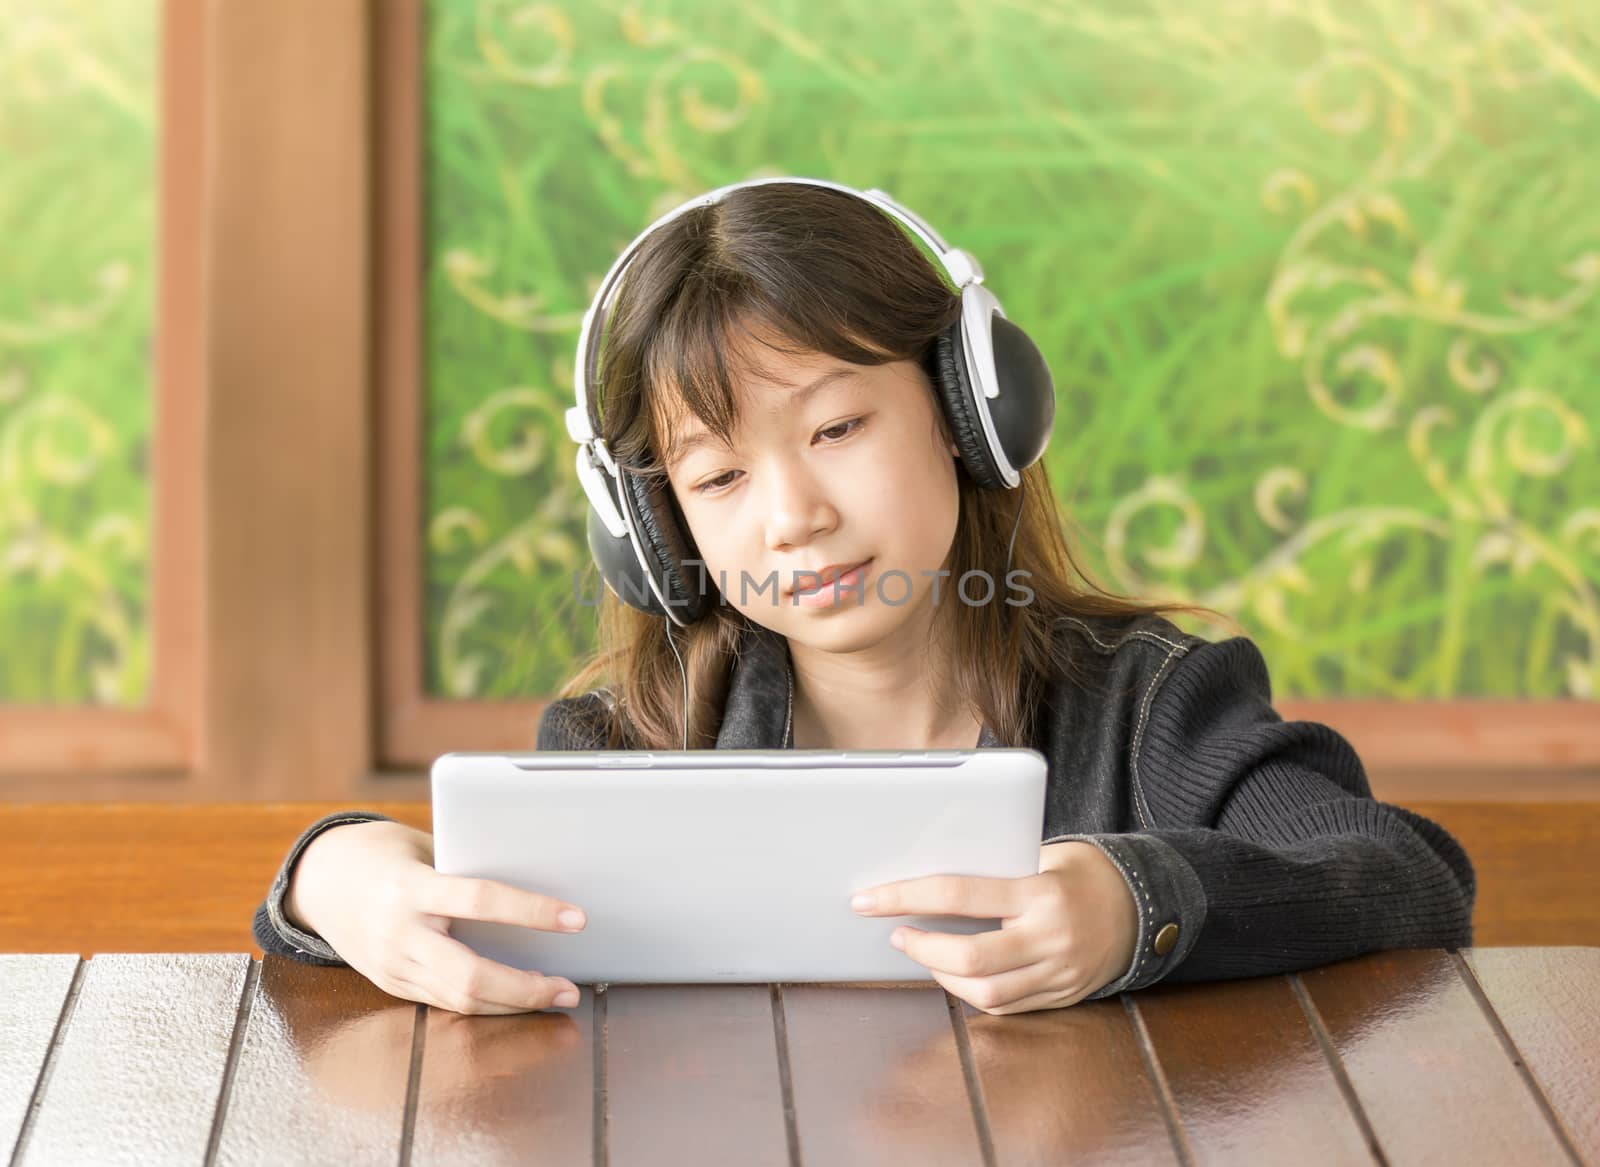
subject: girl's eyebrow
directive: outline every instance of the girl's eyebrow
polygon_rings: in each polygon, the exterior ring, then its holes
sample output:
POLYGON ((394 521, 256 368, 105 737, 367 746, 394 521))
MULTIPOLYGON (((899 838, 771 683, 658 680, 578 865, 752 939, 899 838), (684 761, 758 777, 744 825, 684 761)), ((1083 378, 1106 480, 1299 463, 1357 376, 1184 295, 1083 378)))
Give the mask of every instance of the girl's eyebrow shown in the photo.
MULTIPOLYGON (((666 458, 666 464, 669 469, 674 467, 693 451, 704 446, 724 446, 723 442, 709 431, 703 429, 684 435, 679 435, 669 448, 666 458)), ((825 372, 808 384, 796 390, 790 400, 791 406, 802 407, 812 396, 842 380, 856 376, 859 370, 850 367, 838 366, 825 372)))
POLYGON ((855 376, 859 370, 849 367, 837 366, 824 373, 807 385, 795 391, 790 402, 797 406, 803 405, 816 393, 840 380, 855 376))

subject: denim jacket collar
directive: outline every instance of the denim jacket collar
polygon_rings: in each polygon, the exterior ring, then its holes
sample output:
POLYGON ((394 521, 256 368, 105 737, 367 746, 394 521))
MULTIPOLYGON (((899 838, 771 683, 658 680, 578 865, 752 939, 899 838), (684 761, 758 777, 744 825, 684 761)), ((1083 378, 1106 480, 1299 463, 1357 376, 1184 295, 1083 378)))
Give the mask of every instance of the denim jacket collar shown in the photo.
MULTIPOLYGON (((751 625, 742 638, 738 659, 733 669, 721 726, 716 743, 716 749, 793 749, 794 673, 786 637, 758 625, 751 625)), ((985 723, 976 748, 992 748, 1002 744, 985 723)))

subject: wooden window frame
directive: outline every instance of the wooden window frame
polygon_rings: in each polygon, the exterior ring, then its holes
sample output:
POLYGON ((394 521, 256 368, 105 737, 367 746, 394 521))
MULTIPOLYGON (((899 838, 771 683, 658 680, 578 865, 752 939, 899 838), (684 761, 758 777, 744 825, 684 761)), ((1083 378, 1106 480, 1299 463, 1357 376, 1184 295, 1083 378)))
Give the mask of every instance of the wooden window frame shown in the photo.
POLYGON ((205 165, 204 94, 208 86, 205 0, 165 0, 159 37, 159 123, 156 246, 156 341, 151 373, 154 387, 151 569, 149 619, 152 667, 146 702, 139 708, 0 706, 0 792, 38 791, 75 774, 116 772, 179 773, 188 769, 198 750, 202 568, 197 551, 202 509, 195 486, 202 468, 202 436, 199 425, 203 377, 200 341, 204 309, 200 235, 192 228, 202 212, 205 165))
POLYGON ((426 770, 435 757, 453 750, 532 750, 538 721, 549 698, 484 701, 444 699, 425 693, 422 593, 423 565, 424 388, 422 382, 425 223, 423 181, 424 17, 422 0, 392 0, 376 30, 378 103, 384 114, 377 128, 378 183, 376 204, 377 338, 375 358, 378 393, 379 473, 378 564, 380 759, 386 770, 426 770))
POLYGON ((261 5, 235 0, 164 0, 162 32, 157 414, 152 551, 153 682, 150 702, 141 710, 0 709, 0 797, 9 801, 425 799, 426 779, 375 777, 373 268, 373 40, 382 6, 363 0, 336 5, 300 0, 261 5))

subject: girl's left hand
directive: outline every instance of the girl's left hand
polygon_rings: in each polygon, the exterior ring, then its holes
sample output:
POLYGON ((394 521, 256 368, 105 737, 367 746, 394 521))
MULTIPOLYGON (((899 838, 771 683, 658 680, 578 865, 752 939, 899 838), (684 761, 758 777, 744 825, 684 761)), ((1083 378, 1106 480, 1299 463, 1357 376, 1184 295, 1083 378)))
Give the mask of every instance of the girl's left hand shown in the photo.
POLYGON ((946 990, 986 1013, 1000 1015, 1069 1006, 1123 975, 1132 964, 1138 924, 1136 905, 1120 871, 1096 846, 1080 840, 1043 846, 1039 874, 1013 879, 941 875, 880 885, 860 892, 875 896, 875 906, 856 910, 863 916, 950 915, 1002 919, 1001 929, 970 935, 932 932, 904 925, 896 930, 902 952, 926 967, 946 990))

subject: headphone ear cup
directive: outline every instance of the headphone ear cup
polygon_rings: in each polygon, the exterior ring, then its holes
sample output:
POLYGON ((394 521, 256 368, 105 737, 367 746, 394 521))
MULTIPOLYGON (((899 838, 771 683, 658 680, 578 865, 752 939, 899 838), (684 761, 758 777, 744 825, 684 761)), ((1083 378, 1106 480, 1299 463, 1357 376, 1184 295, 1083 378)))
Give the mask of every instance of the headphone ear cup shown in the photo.
POLYGON ((1027 333, 997 312, 991 316, 990 325, 996 372, 1001 394, 987 403, 1000 448, 1008 462, 1020 472, 1038 460, 1048 445, 1052 433, 1056 405, 1053 378, 1044 357, 1027 333))
POLYGON ((678 620, 684 623, 693 623, 703 618, 710 604, 703 567, 693 587, 685 581, 685 561, 696 557, 696 550, 678 518, 670 496, 670 486, 663 481, 655 486, 650 478, 622 470, 623 495, 637 530, 641 534, 646 560, 678 620))
POLYGON ((961 336, 963 321, 959 319, 935 339, 930 376, 943 403, 945 414, 964 466, 978 485, 990 489, 1004 489, 1006 484, 990 452, 980 421, 973 412, 973 392, 968 375, 964 347, 961 336))
MULTIPOLYGON (((592 556, 606 585, 624 602, 635 609, 654 616, 665 616, 666 611, 655 598, 628 535, 613 536, 594 506, 587 507, 587 541, 592 556)), ((615 500, 618 494, 608 478, 607 487, 615 500)), ((617 504, 620 511, 623 505, 619 500, 617 504)))
POLYGON ((592 556, 606 585, 624 602, 636 609, 651 615, 666 615, 665 611, 656 600, 626 534, 620 537, 613 537, 592 505, 588 508, 587 541, 592 556))

